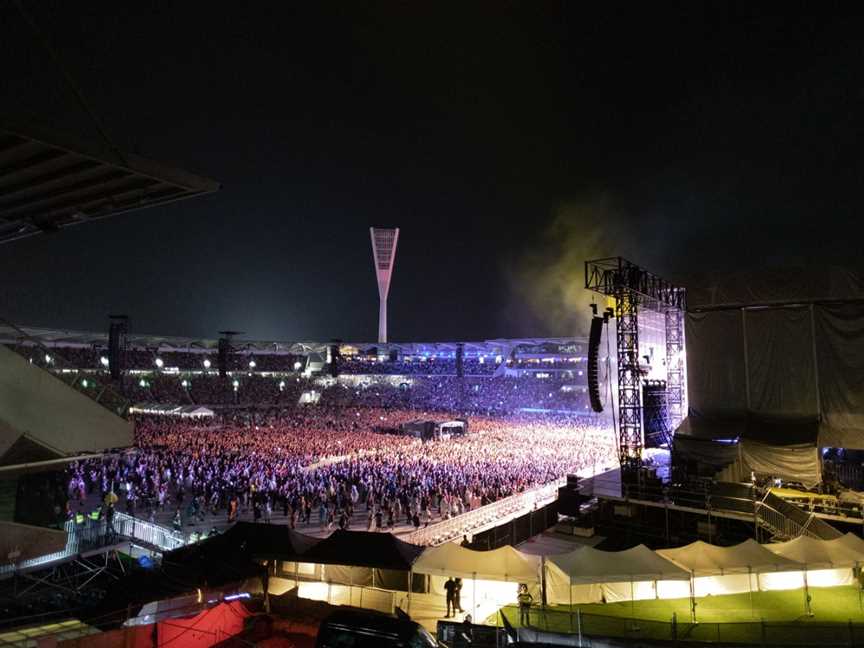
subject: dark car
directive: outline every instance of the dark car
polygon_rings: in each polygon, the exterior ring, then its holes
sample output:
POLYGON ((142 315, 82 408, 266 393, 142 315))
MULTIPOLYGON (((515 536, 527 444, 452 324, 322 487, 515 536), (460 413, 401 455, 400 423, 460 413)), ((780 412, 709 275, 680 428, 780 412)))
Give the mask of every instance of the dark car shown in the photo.
POLYGON ((410 620, 380 613, 349 610, 341 610, 333 613, 321 623, 316 643, 316 648, 436 648, 442 645, 419 624, 410 620))

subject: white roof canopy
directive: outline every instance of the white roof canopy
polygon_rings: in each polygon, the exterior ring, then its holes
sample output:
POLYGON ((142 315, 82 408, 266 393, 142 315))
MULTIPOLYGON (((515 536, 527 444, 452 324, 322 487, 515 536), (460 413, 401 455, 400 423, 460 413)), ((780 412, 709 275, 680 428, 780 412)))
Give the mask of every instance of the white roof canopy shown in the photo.
POLYGON ((607 552, 585 546, 569 553, 549 556, 546 563, 552 568, 558 568, 574 584, 664 580, 688 580, 691 574, 641 544, 628 550, 615 552, 607 552))
POLYGON ((751 538, 739 544, 729 547, 722 547, 698 541, 679 548, 658 550, 658 554, 689 571, 695 576, 721 575, 735 573, 759 573, 781 571, 793 571, 802 569, 799 563, 772 552, 751 538))
POLYGON ((768 550, 780 556, 793 560, 810 569, 851 567, 864 562, 864 555, 861 550, 855 548, 855 542, 844 536, 831 540, 821 540, 812 538, 808 536, 800 536, 792 540, 781 543, 765 545, 768 550))
POLYGON ((446 543, 439 546, 426 549, 414 565, 414 572, 456 577, 515 582, 539 582, 540 557, 525 554, 508 545, 491 551, 477 551, 465 548, 453 543, 446 543))

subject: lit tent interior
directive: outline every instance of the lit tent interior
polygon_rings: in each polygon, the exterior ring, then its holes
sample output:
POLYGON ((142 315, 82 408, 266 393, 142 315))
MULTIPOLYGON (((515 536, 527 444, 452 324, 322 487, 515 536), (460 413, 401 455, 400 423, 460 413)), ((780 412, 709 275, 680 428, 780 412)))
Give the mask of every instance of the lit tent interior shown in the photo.
POLYGON ((440 601, 445 595, 444 584, 449 577, 458 577, 464 579, 461 599, 462 607, 469 610, 475 619, 487 616, 503 605, 516 601, 519 584, 527 584, 535 601, 540 601, 540 569, 541 561, 539 557, 523 553, 509 545, 490 551, 475 551, 453 543, 447 543, 436 547, 427 548, 413 566, 414 573, 430 575, 429 594, 440 601))
POLYGON ((590 547, 581 547, 569 553, 547 556, 546 562, 547 601, 554 604, 580 604, 647 599, 680 597, 683 585, 684 597, 688 596, 689 573, 645 546, 639 545, 628 550, 616 552, 601 551, 590 547))

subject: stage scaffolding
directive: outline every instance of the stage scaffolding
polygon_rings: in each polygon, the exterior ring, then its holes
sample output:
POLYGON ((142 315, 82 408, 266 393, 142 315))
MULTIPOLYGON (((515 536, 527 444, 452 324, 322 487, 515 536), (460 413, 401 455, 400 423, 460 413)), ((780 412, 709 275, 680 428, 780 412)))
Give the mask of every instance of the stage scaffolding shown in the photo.
POLYGON ((652 371, 652 357, 640 358, 640 310, 662 314, 666 351, 662 361, 666 367, 667 401, 670 405, 670 417, 674 425, 682 419, 685 399, 684 347, 683 314, 686 310, 686 293, 684 289, 621 257, 612 257, 585 261, 585 288, 615 299, 619 425, 619 460, 622 470, 622 478, 634 473, 642 466, 643 432, 642 379, 652 371))

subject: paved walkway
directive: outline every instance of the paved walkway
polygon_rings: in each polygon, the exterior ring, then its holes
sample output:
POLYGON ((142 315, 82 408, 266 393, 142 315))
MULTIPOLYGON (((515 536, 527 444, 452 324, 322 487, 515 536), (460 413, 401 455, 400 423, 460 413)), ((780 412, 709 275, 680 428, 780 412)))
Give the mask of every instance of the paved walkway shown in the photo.
MULTIPOLYGON (((230 527, 227 518, 227 513, 221 512, 215 516, 207 513, 202 520, 196 518, 191 524, 185 515, 187 500, 181 508, 184 524, 182 530, 183 534, 208 533, 214 527, 221 532, 230 527)), ((319 524, 317 509, 313 509, 309 525, 300 523, 295 526, 296 530, 307 535, 322 538, 327 537, 338 527, 334 524, 332 528, 323 527, 319 524)), ((349 530, 362 531, 368 530, 368 515, 364 505, 359 505, 350 521, 349 530)), ((166 510, 157 512, 154 521, 163 526, 173 529, 174 508, 166 508, 166 510)), ((384 529, 398 536, 407 535, 415 530, 413 526, 406 524, 404 516, 393 529, 384 529)), ((272 524, 289 524, 289 518, 284 515, 281 506, 274 510, 271 519, 272 524)), ((99 507, 101 502, 97 493, 88 496, 84 509, 89 511, 99 507)), ((254 522, 252 509, 244 512, 241 508, 237 520, 254 522)), ((121 497, 117 505, 119 511, 126 512, 125 498, 121 497)), ((135 515, 149 521, 148 513, 136 509, 135 515)), ((434 510, 432 523, 440 521, 434 510)))

